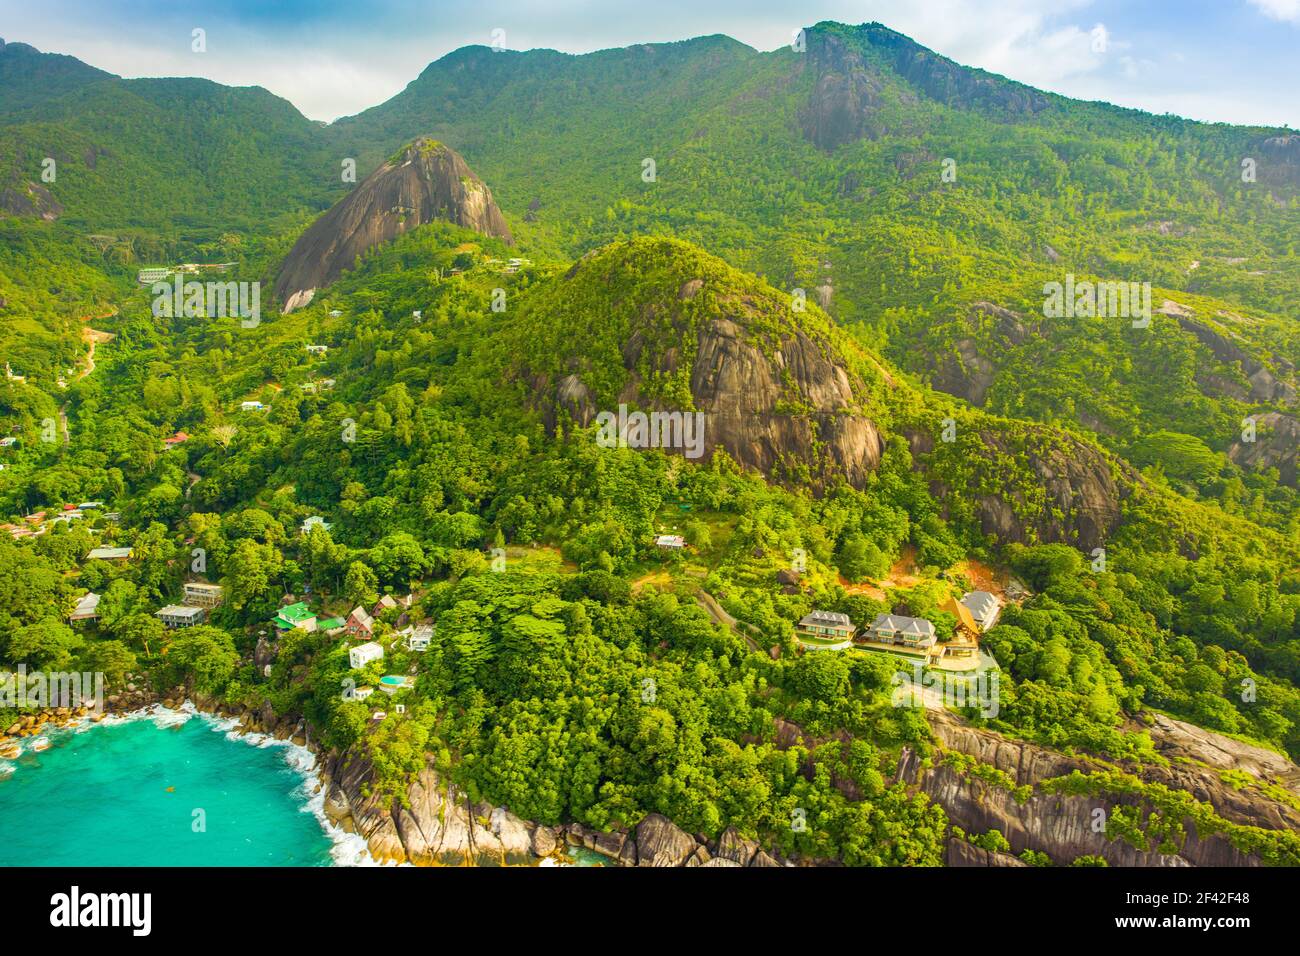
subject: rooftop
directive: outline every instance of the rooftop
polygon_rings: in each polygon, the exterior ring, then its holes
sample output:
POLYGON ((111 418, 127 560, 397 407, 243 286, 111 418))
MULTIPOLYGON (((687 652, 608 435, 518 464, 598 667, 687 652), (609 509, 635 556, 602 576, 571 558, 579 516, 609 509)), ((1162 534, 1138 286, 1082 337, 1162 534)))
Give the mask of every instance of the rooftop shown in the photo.
POLYGON ((799 625, 804 627, 817 626, 846 627, 852 627, 852 623, 848 615, 838 612, 818 610, 814 610, 800 620, 799 625))

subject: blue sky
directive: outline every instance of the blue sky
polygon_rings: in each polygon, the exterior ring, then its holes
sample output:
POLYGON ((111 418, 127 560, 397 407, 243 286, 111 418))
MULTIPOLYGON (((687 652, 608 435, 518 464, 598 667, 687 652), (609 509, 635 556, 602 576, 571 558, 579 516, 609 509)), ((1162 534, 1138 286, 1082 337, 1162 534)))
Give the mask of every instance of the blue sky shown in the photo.
POLYGON ((509 49, 544 47, 575 52, 723 32, 763 51, 788 43, 793 30, 824 19, 853 23, 877 20, 956 60, 1063 94, 1204 120, 1300 127, 1300 0, 799 0, 514 0, 214 0, 0 0, 0 37, 77 57, 123 76, 199 75, 232 85, 260 85, 288 99, 310 118, 328 120, 370 107, 397 93, 431 61, 467 43, 488 43, 499 29, 509 49), (207 52, 191 51, 192 29, 206 30, 207 52))

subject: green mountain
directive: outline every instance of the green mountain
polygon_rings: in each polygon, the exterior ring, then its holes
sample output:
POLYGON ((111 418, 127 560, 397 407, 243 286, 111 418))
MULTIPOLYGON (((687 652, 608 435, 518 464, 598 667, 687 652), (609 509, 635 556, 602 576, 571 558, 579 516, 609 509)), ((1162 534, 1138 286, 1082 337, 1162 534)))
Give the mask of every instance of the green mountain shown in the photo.
POLYGON ((950 62, 881 26, 815 25, 802 47, 761 54, 722 36, 579 55, 466 48, 440 59, 389 103, 323 127, 268 93, 183 79, 125 81, 8 44, 0 56, 21 105, 1 114, 0 354, 25 379, 0 381, 0 430, 11 436, 0 481, 0 656, 7 664, 91 669, 220 702, 272 727, 301 717, 382 803, 433 771, 468 794, 541 824, 624 831, 658 813, 712 842, 751 840, 773 855, 863 865, 934 864, 1012 850, 1028 863, 1295 863, 1300 857, 1294 759, 1300 752, 1300 543, 1295 481, 1297 160, 1300 139, 1284 131, 1211 126, 1064 99, 950 62), (944 646, 964 633, 950 599, 990 587, 1002 597, 1001 619, 978 640, 1000 668, 993 707, 954 704, 949 718, 894 705, 900 660, 876 650, 819 651, 794 625, 816 608, 866 626, 882 613, 927 619, 944 646), (377 613, 386 659, 355 672, 339 638, 301 630, 261 637, 286 594, 309 601, 323 620, 388 594, 415 594, 409 616, 438 624, 424 653, 398 640, 396 610, 377 613), (261 316, 158 311, 138 267, 227 262, 219 280, 267 285, 261 316), (167 632, 153 612, 177 598, 197 550, 227 599, 200 628, 167 632), (417 681, 384 720, 337 688, 409 672, 417 681), (1080 836, 1043 806, 1103 805, 1107 831, 1080 836), (30 514, 97 499, 119 515, 45 524, 30 514), (1092 281, 1125 293, 1123 315, 1070 295, 1092 281), (70 608, 86 590, 102 595, 98 622, 69 626, 70 608), (86 560, 103 543, 133 547, 129 564, 86 560), (638 413, 666 430, 622 429, 638 413))

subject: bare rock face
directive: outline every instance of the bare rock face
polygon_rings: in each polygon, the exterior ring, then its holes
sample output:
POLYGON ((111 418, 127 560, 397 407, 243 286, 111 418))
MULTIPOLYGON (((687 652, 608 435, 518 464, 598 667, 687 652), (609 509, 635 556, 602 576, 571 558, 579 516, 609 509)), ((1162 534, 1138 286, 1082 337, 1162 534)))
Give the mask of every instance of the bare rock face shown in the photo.
POLYGON ((1172 760, 1182 758, 1223 770, 1239 770, 1261 779, 1275 779, 1300 796, 1300 769, 1285 757, 1273 751, 1251 745, 1155 712, 1147 730, 1157 751, 1172 760))
POLYGON ((638 867, 682 867, 694 855, 697 845, 696 840, 661 814, 650 814, 638 824, 635 835, 638 852, 638 867))
POLYGON ((418 865, 451 864, 497 865, 522 863, 534 857, 534 834, 538 828, 523 821, 505 809, 484 804, 471 805, 467 797, 453 785, 441 780, 432 767, 425 767, 409 787, 406 806, 397 798, 385 799, 364 793, 372 784, 373 768, 364 757, 348 752, 333 759, 326 768, 331 785, 326 798, 327 815, 338 821, 349 819, 351 828, 366 839, 371 856, 381 862, 408 862, 418 865))
POLYGON ((1191 334, 1212 353, 1217 360, 1225 365, 1240 365, 1241 373, 1247 378, 1247 387, 1243 392, 1225 383, 1219 386, 1222 391, 1240 399, 1256 402, 1279 401, 1294 404, 1297 399, 1296 387, 1280 378, 1262 362, 1248 352, 1228 334, 1192 317, 1190 312, 1183 310, 1172 315, 1183 329, 1191 334))
POLYGON ((434 220, 448 221, 511 242, 511 233, 487 186, 475 175, 457 152, 431 139, 421 137, 366 178, 345 198, 337 203, 304 232, 286 258, 275 285, 275 293, 285 312, 309 303, 315 291, 331 283, 369 249, 434 220))
MULTIPOLYGON (((1122 519, 1122 502, 1130 495, 1138 479, 1130 467, 1109 458, 1101 449, 1072 435, 1054 431, 1045 426, 1024 424, 1017 436, 991 427, 978 431, 978 453, 990 474, 997 474, 999 461, 1030 470, 1037 500, 1029 501, 1009 480, 996 485, 998 492, 980 494, 975 487, 962 492, 972 495, 982 532, 1002 542, 1066 543, 1088 550, 1103 545, 1122 519), (1022 442, 1025 433, 1045 438, 1040 442, 1022 442)), ((906 434, 913 456, 928 455, 940 447, 932 434, 912 431, 906 434)), ((952 490, 936 480, 931 489, 941 501, 946 501, 952 490)))
POLYGON ((0 211, 21 218, 38 218, 48 221, 54 221, 62 213, 63 207, 53 196, 46 187, 36 183, 24 182, 15 187, 6 188, 0 191, 0 211))
POLYGON ((829 151, 840 145, 865 138, 874 139, 886 131, 877 118, 882 84, 879 78, 870 72, 859 54, 849 49, 842 38, 814 30, 808 37, 807 62, 816 77, 814 93, 799 113, 798 119, 806 137, 820 149, 829 151))
POLYGON ((691 376, 691 388, 697 408, 706 414, 706 453, 722 447, 741 464, 773 476, 787 456, 801 462, 815 461, 814 442, 823 442, 828 458, 826 470, 843 474, 851 484, 860 486, 877 466, 883 451, 883 439, 870 419, 850 413, 855 401, 846 369, 833 363, 801 330, 783 341, 770 362, 735 322, 719 318, 701 332, 691 376), (787 381, 814 411, 807 415, 783 414, 776 407, 787 391, 787 381))
POLYGON ((1253 442, 1237 441, 1229 449, 1228 455, 1233 462, 1247 469, 1277 468, 1280 482, 1296 488, 1300 467, 1297 459, 1300 454, 1300 420, 1294 417, 1273 412, 1255 416, 1256 436, 1253 442))
MULTIPOLYGON (((956 354, 945 354, 932 374, 930 383, 935 389, 964 399, 975 406, 982 406, 998 372, 998 365, 994 358, 983 351, 973 336, 957 338, 954 343, 956 354)), ((995 346, 998 351, 1023 344, 1032 334, 1023 316, 990 302, 980 301, 971 304, 966 319, 967 325, 974 333, 980 314, 994 319, 995 346)))
POLYGON ((1256 170, 1259 183, 1300 188, 1300 134, 1291 133, 1267 138, 1257 144, 1256 150, 1258 157, 1256 170))
MULTIPOLYGON (((1096 795, 1053 794, 1034 789, 1027 799, 1018 800, 1011 792, 959 771, 936 758, 929 768, 910 750, 900 757, 898 779, 921 789, 944 808, 952 823, 973 834, 999 829, 1016 855, 1027 849, 1045 853, 1060 864, 1084 855, 1099 856, 1117 866, 1259 866, 1261 860, 1240 850, 1221 834, 1198 835, 1188 820, 1186 837, 1175 853, 1141 850, 1122 840, 1110 840, 1092 826, 1099 808, 1108 818, 1114 806, 1135 806, 1135 798, 1104 793, 1096 795)), ((931 725, 943 749, 962 753, 1007 774, 1019 786, 1033 786, 1050 779, 1107 769, 1105 764, 1085 756, 1071 756, 966 725, 950 713, 931 712, 931 725)), ((1214 770, 1177 762, 1170 765, 1133 768, 1134 774, 1149 782, 1184 791, 1213 806, 1217 814, 1232 823, 1277 830, 1295 830, 1300 823, 1300 812, 1286 804, 1225 784, 1214 770)), ((1222 759, 1229 748, 1221 741, 1209 748, 1201 732, 1191 735, 1186 725, 1161 731, 1200 753, 1222 759)), ((950 865, 997 865, 976 861, 970 850, 949 847, 950 865), (954 852, 963 863, 951 863, 954 852)), ((1298 772, 1287 760, 1259 758, 1275 772, 1298 772)))
POLYGON ((923 47, 903 35, 871 23, 855 30, 858 45, 838 32, 815 28, 806 31, 805 69, 813 71, 814 91, 797 116, 805 136, 820 149, 829 151, 842 144, 879 137, 891 131, 881 112, 890 71, 910 87, 902 96, 918 94, 949 106, 981 110, 999 119, 1012 119, 1035 114, 1049 107, 1051 100, 1039 91, 995 75, 962 66, 923 47), (860 50, 870 49, 870 60, 860 50))
MULTIPOLYGON (((885 445, 873 421, 857 411, 850 374, 800 329, 789 334, 768 354, 748 336, 741 322, 719 317, 700 328, 689 380, 694 408, 704 414, 703 459, 721 449, 741 465, 777 480, 794 473, 796 467, 810 466, 814 485, 823 483, 836 473, 858 487, 877 466, 885 445), (797 401, 799 411, 788 410, 797 401)), ((562 378, 554 388, 554 408, 562 409, 582 427, 594 421, 598 410, 579 373, 562 378)), ((634 336, 624 351, 625 366, 632 375, 618 399, 643 408, 653 407, 642 395, 636 369, 643 364, 643 344, 634 336)), ((662 372, 676 372, 679 357, 666 353, 651 365, 662 372)), ((552 412, 547 423, 553 429, 557 420, 552 412)))
MULTIPOLYGON (((740 866, 750 866, 760 850, 758 842, 742 837, 734 827, 728 827, 721 835, 718 841, 715 859, 730 862, 740 866)), ((713 865, 723 865, 721 862, 713 865)))
POLYGON ((963 839, 951 838, 948 844, 945 857, 945 864, 950 867, 1024 867, 1028 865, 1011 854, 987 850, 976 846, 963 839))

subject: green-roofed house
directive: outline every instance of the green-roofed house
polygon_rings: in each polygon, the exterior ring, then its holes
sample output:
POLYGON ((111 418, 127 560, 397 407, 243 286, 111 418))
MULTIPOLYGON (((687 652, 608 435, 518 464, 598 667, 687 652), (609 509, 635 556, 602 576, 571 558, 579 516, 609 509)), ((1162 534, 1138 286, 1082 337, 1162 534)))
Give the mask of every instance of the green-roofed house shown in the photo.
POLYGON ((342 630, 346 623, 345 619, 341 617, 332 617, 317 622, 317 630, 325 632, 327 634, 331 634, 342 630))
POLYGON ((302 628, 310 632, 316 631, 318 626, 316 615, 303 601, 280 608, 272 622, 277 629, 284 631, 296 628, 302 628))

